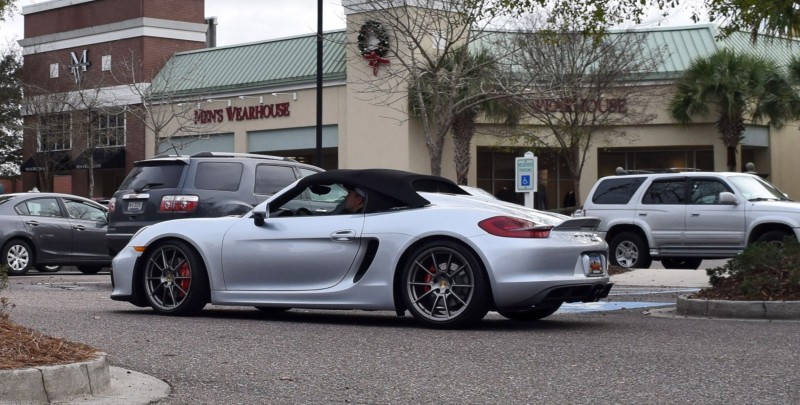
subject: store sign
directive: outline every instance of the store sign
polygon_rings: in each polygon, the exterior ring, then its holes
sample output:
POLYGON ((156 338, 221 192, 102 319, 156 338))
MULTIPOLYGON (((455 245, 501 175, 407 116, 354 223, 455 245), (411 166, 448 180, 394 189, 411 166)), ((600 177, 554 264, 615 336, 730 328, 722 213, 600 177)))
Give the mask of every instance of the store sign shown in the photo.
POLYGON ((531 102, 533 109, 542 112, 584 112, 615 113, 627 113, 627 102, 625 98, 611 99, 587 99, 562 98, 558 99, 538 99, 531 102))
POLYGON ((83 50, 80 59, 75 52, 70 52, 71 63, 68 67, 73 75, 76 84, 80 84, 82 77, 82 73, 87 71, 88 67, 90 64, 88 61, 88 50, 83 50))
POLYGON ((285 103, 279 103, 263 105, 239 107, 232 106, 227 108, 210 110, 202 109, 195 110, 194 115, 194 124, 222 123, 226 122, 254 120, 273 118, 286 117, 290 116, 290 103, 285 103))

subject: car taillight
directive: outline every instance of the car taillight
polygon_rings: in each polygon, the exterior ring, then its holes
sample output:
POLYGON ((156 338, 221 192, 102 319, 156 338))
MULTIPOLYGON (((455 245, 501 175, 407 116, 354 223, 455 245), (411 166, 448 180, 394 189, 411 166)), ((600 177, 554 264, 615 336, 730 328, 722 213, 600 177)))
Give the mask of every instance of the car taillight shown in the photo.
POLYGON ((107 206, 109 214, 113 214, 115 212, 116 206, 116 201, 115 197, 112 197, 109 201, 107 206))
POLYGON ((545 238, 549 237, 551 230, 554 227, 550 225, 540 225, 533 222, 513 217, 499 216, 483 220, 478 224, 480 228, 492 235, 503 237, 524 238, 545 238))
POLYGON ((199 197, 191 195, 170 195, 162 197, 158 211, 165 212, 191 212, 195 211, 198 205, 199 197))

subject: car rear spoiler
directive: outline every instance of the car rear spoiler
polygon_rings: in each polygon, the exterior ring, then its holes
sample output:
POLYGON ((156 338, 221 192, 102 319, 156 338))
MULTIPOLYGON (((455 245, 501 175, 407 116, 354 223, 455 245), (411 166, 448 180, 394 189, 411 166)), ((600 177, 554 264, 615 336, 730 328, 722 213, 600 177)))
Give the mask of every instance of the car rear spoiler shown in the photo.
POLYGON ((591 217, 580 217, 576 218, 571 218, 566 220, 552 229, 562 231, 596 231, 601 221, 599 218, 591 217))

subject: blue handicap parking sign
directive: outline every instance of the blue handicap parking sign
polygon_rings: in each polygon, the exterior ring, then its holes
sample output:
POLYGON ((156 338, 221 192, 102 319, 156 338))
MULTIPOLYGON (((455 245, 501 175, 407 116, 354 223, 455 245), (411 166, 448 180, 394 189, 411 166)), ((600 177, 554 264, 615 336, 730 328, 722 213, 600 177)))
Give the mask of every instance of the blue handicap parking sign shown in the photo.
POLYGON ((521 178, 521 185, 524 186, 530 186, 531 184, 531 182, 530 175, 522 175, 521 178))

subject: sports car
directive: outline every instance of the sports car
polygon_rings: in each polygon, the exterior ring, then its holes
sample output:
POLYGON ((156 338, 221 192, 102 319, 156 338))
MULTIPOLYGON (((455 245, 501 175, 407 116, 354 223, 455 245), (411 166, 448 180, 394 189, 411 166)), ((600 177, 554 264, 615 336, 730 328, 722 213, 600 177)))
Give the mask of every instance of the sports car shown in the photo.
POLYGON ((471 198, 452 181, 439 177, 388 169, 331 170, 300 179, 244 215, 236 217, 184 219, 163 222, 141 229, 113 260, 113 290, 111 298, 153 308, 158 314, 189 315, 199 312, 206 304, 251 306, 272 314, 293 308, 391 310, 402 316, 407 311, 428 327, 459 328, 476 324, 492 309, 510 320, 533 321, 552 315, 565 302, 593 302, 607 296, 612 286, 607 271, 607 244, 594 232, 599 222, 596 218, 566 218, 529 209, 471 198), (341 209, 353 191, 363 198, 363 210, 356 212, 341 209))

